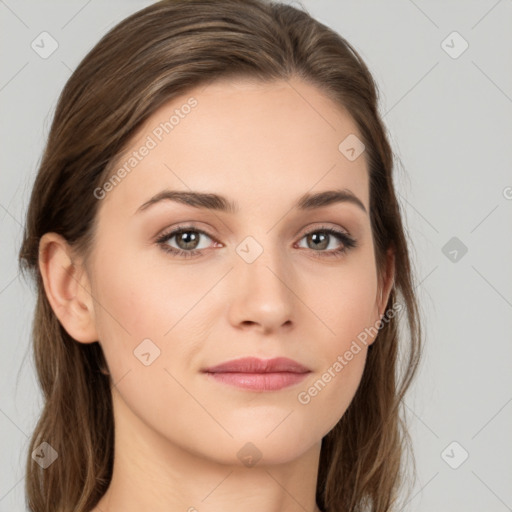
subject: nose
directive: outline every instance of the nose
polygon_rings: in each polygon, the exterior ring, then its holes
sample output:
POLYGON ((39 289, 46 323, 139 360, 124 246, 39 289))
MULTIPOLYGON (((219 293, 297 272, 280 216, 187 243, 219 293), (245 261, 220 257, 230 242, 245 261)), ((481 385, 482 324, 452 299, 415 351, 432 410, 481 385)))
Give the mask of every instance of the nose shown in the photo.
POLYGON ((272 250, 265 248, 258 258, 250 263, 238 256, 232 276, 232 290, 230 299, 229 318, 232 325, 240 329, 253 329, 265 335, 283 328, 290 328, 295 321, 297 297, 294 291, 295 279, 293 275, 293 268, 285 262, 284 255, 280 253, 278 249, 272 250))

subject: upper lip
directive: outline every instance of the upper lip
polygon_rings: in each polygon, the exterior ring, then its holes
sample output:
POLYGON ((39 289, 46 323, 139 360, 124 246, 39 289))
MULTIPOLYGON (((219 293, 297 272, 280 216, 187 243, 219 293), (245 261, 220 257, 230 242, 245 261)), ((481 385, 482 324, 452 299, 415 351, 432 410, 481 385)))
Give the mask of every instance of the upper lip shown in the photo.
POLYGON ((253 357, 245 357, 234 360, 228 361, 212 367, 206 368, 203 372, 214 373, 225 373, 229 372, 238 373, 270 373, 279 372, 302 373, 310 372, 310 369, 291 359, 284 357, 279 357, 265 360, 253 357))

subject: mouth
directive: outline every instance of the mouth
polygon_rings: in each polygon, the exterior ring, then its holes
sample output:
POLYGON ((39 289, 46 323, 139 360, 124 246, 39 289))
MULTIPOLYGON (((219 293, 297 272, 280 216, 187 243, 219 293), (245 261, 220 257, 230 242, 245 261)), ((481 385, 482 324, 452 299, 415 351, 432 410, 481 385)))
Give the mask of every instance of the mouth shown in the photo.
POLYGON ((297 384, 306 378, 311 371, 310 369, 291 359, 282 357, 266 360, 251 357, 229 361, 212 367, 207 368, 203 371, 208 377, 221 383, 255 391, 274 391, 297 384))

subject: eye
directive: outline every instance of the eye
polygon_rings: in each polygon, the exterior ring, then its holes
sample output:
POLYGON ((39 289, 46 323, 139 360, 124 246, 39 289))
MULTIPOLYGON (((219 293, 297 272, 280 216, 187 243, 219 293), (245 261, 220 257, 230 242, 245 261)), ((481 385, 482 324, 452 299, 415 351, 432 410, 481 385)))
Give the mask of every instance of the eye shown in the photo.
POLYGON ((199 241, 202 236, 212 239, 207 233, 194 227, 188 226, 190 227, 183 226, 185 227, 180 227, 166 234, 165 233, 157 239, 157 243, 161 246, 164 251, 182 257, 190 257, 201 254, 201 249, 206 249, 203 247, 198 249, 199 241), (167 243, 176 237, 176 243, 179 247, 173 247, 167 243))
POLYGON ((349 250, 357 245, 355 239, 354 239, 346 233, 329 227, 323 227, 307 232, 302 239, 306 238, 306 243, 311 243, 315 247, 313 251, 318 253, 317 257, 337 257, 341 256, 349 250), (341 242, 341 247, 336 248, 326 251, 324 249, 328 248, 333 238, 334 238, 341 242))
MULTIPOLYGON (((301 240, 306 239, 306 243, 313 246, 312 252, 315 253, 314 257, 340 257, 352 248, 357 246, 357 242, 347 233, 328 227, 322 227, 309 231, 302 236, 301 240), (333 239, 337 239, 341 243, 341 247, 335 247, 330 250, 325 250, 330 246, 333 239)), ((201 255, 203 250, 210 246, 200 247, 200 239, 203 237, 214 240, 209 234, 192 226, 181 226, 168 233, 162 234, 156 241, 164 251, 179 257, 187 258, 201 255), (174 239, 177 247, 174 247, 168 243, 174 239)))

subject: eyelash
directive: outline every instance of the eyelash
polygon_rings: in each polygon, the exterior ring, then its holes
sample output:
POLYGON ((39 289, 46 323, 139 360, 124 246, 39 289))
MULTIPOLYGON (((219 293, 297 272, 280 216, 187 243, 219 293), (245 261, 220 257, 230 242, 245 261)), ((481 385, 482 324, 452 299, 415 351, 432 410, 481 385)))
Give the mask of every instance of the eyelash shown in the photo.
MULTIPOLYGON (((166 252, 178 257, 190 258, 200 254, 205 249, 198 249, 187 251, 171 247, 165 243, 175 236, 187 232, 193 232, 202 234, 215 241, 217 241, 206 232, 192 226, 181 226, 170 232, 162 234, 155 242, 166 252)), ((320 251, 310 250, 313 252, 322 254, 314 256, 320 258, 329 257, 341 257, 351 249, 358 246, 356 240, 345 233, 328 227, 321 227, 304 233, 300 240, 311 234, 320 232, 334 236, 340 240, 343 244, 341 248, 329 251, 320 251)))

